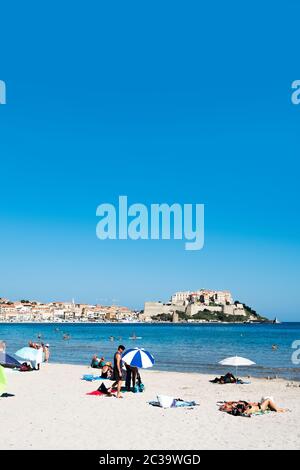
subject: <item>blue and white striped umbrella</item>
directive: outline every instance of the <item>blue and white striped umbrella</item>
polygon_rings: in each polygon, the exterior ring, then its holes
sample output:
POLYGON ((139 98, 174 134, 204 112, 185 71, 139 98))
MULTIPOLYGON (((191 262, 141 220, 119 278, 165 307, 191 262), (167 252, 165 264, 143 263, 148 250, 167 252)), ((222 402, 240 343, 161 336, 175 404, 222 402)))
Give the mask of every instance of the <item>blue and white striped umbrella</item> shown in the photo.
POLYGON ((130 349, 124 352, 122 359, 124 362, 132 366, 145 369, 153 366, 155 361, 153 356, 147 351, 142 348, 133 348, 135 349, 130 349))

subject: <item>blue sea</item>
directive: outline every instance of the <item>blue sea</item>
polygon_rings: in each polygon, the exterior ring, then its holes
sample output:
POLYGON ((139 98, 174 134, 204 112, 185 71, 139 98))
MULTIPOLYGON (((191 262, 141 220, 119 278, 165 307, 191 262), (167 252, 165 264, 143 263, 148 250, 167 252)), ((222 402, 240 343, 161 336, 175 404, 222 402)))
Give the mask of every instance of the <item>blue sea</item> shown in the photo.
POLYGON ((0 340, 6 341, 7 347, 7 352, 12 354, 18 349, 27 344, 29 340, 38 341, 38 335, 41 335, 41 341, 50 344, 51 362, 89 365, 92 355, 104 356, 108 360, 112 360, 114 352, 119 343, 125 344, 126 348, 143 347, 154 355, 156 361, 155 368, 162 370, 208 373, 214 376, 227 372, 228 367, 219 366, 218 362, 226 357, 236 355, 246 357, 254 361, 256 365, 246 368, 240 368, 239 375, 252 375, 262 377, 276 375, 293 380, 300 380, 300 366, 292 363, 292 354, 296 352, 292 347, 293 342, 300 339, 300 323, 264 324, 115 324, 39 324, 0 324, 0 340), (70 340, 63 340, 63 333, 70 334, 70 340), (142 338, 137 340, 128 339, 134 334, 142 338), (272 349, 273 344, 278 346, 277 350, 272 349), (111 336, 116 338, 111 342, 111 336))

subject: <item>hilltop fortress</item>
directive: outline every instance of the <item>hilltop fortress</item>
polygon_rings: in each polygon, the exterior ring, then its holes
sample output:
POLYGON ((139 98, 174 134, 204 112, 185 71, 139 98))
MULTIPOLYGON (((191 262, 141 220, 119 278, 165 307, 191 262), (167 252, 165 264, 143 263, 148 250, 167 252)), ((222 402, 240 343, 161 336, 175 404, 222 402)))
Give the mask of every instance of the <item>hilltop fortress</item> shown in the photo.
POLYGON ((255 311, 238 301, 234 301, 229 291, 220 291, 201 289, 197 291, 187 291, 177 292, 172 295, 170 301, 166 303, 158 302, 145 302, 143 314, 141 316, 145 321, 149 321, 160 318, 163 320, 170 317, 175 323, 178 319, 205 321, 236 321, 257 321, 262 319, 255 311))

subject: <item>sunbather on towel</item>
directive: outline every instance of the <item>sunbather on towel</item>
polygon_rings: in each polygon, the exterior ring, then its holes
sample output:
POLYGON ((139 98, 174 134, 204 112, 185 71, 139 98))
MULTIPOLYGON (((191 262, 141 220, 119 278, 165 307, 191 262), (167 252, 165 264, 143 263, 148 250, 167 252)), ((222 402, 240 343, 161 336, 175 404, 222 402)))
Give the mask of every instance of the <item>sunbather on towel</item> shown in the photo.
POLYGON ((243 414, 248 415, 262 411, 264 412, 268 410, 275 412, 281 413, 287 411, 287 409, 281 408, 276 405, 273 400, 272 400, 268 398, 260 402, 248 403, 243 414))
POLYGON ((235 383, 238 381, 240 381, 240 379, 235 378, 235 377, 232 373, 228 373, 224 376, 219 377, 221 378, 216 377, 215 379, 210 381, 210 382, 214 383, 225 384, 231 383, 235 383))
POLYGON ((280 413, 288 411, 286 409, 280 408, 275 404, 273 400, 267 398, 260 402, 248 402, 244 401, 232 402, 227 402, 220 406, 219 410, 232 414, 235 416, 251 416, 252 414, 269 411, 280 412, 280 413))

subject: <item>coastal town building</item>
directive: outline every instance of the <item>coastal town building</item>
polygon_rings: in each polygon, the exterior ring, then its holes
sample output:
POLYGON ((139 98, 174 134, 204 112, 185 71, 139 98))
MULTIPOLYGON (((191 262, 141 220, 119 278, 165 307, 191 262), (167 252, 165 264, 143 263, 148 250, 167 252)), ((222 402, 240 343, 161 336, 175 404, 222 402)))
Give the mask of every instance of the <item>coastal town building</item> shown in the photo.
POLYGON ((177 292, 171 296, 171 303, 175 305, 177 304, 182 305, 182 304, 186 305, 191 302, 199 302, 206 305, 212 305, 210 304, 221 305, 233 305, 233 299, 231 293, 228 291, 219 291, 211 290, 202 289, 195 291, 189 291, 177 292))
POLYGON ((128 307, 112 305, 108 306, 75 303, 74 301, 70 302, 56 302, 45 303, 25 301, 20 301, 12 302, 7 299, 0 298, 0 322, 99 322, 122 321, 134 321, 138 319, 138 312, 133 311, 128 307))
POLYGON ((183 291, 173 294, 169 302, 149 301, 145 302, 143 311, 139 312, 124 306, 113 305, 105 306, 105 305, 81 303, 57 301, 46 303, 26 300, 16 301, 0 298, 0 322, 138 322, 150 322, 155 321, 161 317, 175 323, 182 321, 221 321, 225 318, 232 317, 232 322, 236 316, 241 320, 253 321, 257 320, 256 312, 242 304, 234 301, 230 291, 221 291, 200 289, 196 291, 183 291))

